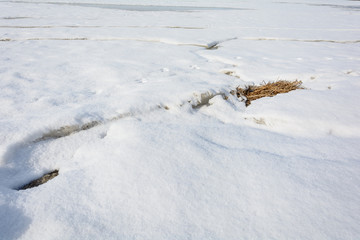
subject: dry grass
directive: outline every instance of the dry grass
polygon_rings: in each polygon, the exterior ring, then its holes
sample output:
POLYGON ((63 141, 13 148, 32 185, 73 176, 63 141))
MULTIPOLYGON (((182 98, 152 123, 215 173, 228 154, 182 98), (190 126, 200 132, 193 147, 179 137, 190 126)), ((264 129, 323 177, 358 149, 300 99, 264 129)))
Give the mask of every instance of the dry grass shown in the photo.
POLYGON ((248 86, 243 89, 243 88, 238 87, 235 89, 237 90, 232 92, 232 94, 236 94, 238 98, 241 97, 246 97, 246 106, 250 105, 251 101, 264 97, 272 97, 276 95, 281 93, 285 93, 298 89, 303 89, 303 87, 301 87, 302 82, 297 80, 295 81, 291 81, 279 80, 281 81, 271 82, 258 86, 248 86))

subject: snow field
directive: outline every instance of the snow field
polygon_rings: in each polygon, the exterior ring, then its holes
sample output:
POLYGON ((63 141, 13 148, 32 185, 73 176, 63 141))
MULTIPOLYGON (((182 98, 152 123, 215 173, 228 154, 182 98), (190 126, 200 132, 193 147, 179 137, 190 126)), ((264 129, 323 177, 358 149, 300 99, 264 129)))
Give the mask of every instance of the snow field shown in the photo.
POLYGON ((185 1, 130 2, 126 1, 90 1, 101 5, 85 6, 77 3, 89 3, 82 0, 72 4, 0 1, 0 239, 321 239, 356 239, 360 237, 359 194, 359 102, 359 4, 355 1, 308 1, 279 3, 264 1, 185 1), (249 107, 228 93, 236 87, 278 80, 302 80, 306 89, 254 101, 249 107), (13 190, 54 169, 60 169, 59 176, 38 187, 21 191, 13 190), (53 131, 66 127, 79 128, 94 121, 99 125, 58 138, 42 138, 53 131), (125 4, 173 6, 172 11, 126 11, 121 9, 125 4), (213 96, 203 107, 193 108, 205 96, 213 96), (219 42, 219 49, 207 50, 205 46, 214 41, 219 42), (209 7, 184 11, 184 6, 209 7), (103 4, 117 4, 114 10, 103 4), (227 10, 214 8, 230 7, 238 9, 227 10))

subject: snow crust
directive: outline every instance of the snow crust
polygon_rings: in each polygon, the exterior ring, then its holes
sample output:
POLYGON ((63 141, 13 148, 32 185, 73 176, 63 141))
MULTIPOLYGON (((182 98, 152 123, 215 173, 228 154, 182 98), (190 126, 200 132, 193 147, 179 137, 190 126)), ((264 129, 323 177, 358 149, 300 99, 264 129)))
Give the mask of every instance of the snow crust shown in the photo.
POLYGON ((0 239, 290 239, 360 239, 360 109, 358 105, 360 101, 360 5, 358 1, 333 0, 270 2, 265 0, 253 1, 172 1, 59 0, 55 1, 0 1, 0 239), (305 89, 254 101, 249 107, 228 92, 236 87, 278 80, 302 80, 305 89), (19 191, 14 190, 53 169, 59 169, 59 176, 36 188, 19 191))

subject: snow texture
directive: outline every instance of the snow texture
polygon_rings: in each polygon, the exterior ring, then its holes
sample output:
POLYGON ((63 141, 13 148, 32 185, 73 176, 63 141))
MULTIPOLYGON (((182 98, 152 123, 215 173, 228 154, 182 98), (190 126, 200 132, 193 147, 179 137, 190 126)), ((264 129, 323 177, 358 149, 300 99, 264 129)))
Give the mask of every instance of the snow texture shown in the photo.
POLYGON ((0 1, 0 240, 25 239, 279 239, 360 239, 360 77, 360 1, 289 0, 284 2, 228 0, 224 1, 116 0, 49 0, 0 1), (233 88, 279 80, 301 80, 305 89, 253 101, 249 107, 229 93, 233 88), (59 176, 37 187, 20 191, 16 189, 58 168, 59 176))

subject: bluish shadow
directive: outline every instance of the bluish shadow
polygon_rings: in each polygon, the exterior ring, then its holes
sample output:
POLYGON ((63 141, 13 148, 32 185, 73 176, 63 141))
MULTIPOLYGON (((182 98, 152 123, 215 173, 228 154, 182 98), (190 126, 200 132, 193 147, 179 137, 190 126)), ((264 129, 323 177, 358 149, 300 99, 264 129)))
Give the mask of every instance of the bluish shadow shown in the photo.
POLYGON ((29 217, 25 216, 23 212, 21 210, 11 206, 4 204, 5 205, 0 205, 0 239, 7 240, 12 240, 17 239, 23 235, 27 230, 30 226, 31 220, 29 217))

